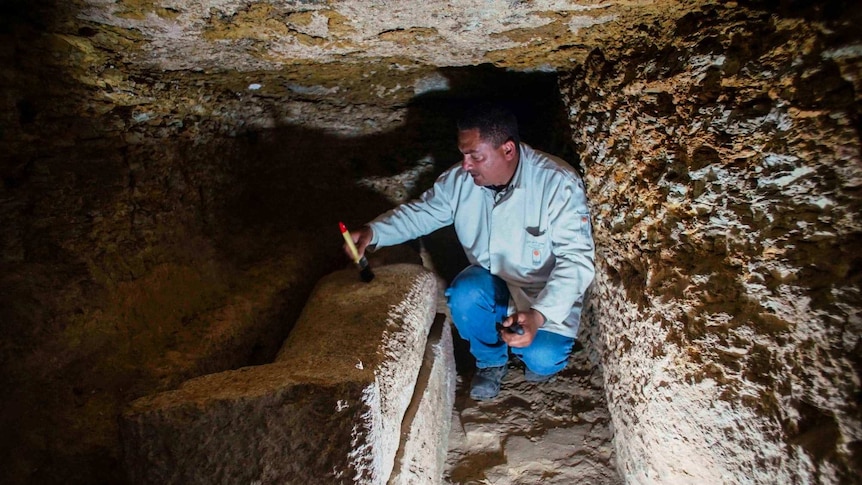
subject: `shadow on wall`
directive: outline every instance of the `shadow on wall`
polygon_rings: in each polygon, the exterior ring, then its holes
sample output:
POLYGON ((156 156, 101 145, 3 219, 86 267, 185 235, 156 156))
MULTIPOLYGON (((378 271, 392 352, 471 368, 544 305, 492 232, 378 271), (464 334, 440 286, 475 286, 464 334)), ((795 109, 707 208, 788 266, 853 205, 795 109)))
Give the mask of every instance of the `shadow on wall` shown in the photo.
MULTIPOLYGON (((234 138, 214 142, 208 149, 217 160, 230 153, 225 170, 231 173, 231 183, 213 192, 211 204, 224 210, 212 219, 230 228, 228 236, 262 230, 276 238, 287 229, 315 228, 326 231, 342 219, 352 228, 362 224, 394 205, 382 200, 380 194, 367 193, 356 182, 362 178, 394 177, 414 169, 422 159, 431 158, 435 167, 417 177, 406 198, 413 199, 432 186, 438 175, 460 160, 457 144, 456 119, 466 104, 482 99, 498 101, 510 107, 518 116, 524 141, 537 148, 562 157, 580 169, 571 141, 565 109, 559 96, 555 75, 548 73, 514 73, 484 65, 475 67, 439 69, 439 73, 448 80, 448 88, 417 96, 409 103, 403 124, 392 130, 359 137, 339 137, 322 130, 289 125, 269 130, 249 132, 234 138)), ((430 238, 427 245, 441 274, 449 281, 467 263, 451 230, 442 230, 430 238)), ((200 153, 187 153, 183 159, 201 158, 200 153)))
MULTIPOLYGON (((164 113, 146 122, 133 124, 131 108, 106 101, 113 87, 84 84, 79 80, 102 76, 107 65, 124 66, 120 54, 99 52, 108 59, 99 65, 69 44, 96 34, 96 26, 78 26, 73 5, 18 1, 4 3, 0 17, 0 60, 4 66, 0 120, 0 222, 4 229, 0 237, 0 410, 0 475, 3 483, 122 483, 116 416, 124 404, 139 396, 174 387, 187 378, 271 359, 319 277, 347 264, 336 227, 338 219, 355 228, 393 205, 381 196, 355 183, 360 177, 400 175, 428 155, 435 161, 434 170, 416 183, 414 196, 431 185, 434 177, 459 159, 454 122, 463 101, 481 96, 508 101, 521 119, 524 141, 576 163, 554 74, 509 73, 487 66, 440 70, 450 88, 416 97, 408 106, 405 123, 392 131, 350 139, 302 126, 285 126, 226 137, 217 122, 203 119, 199 131, 171 126, 178 113, 164 113), (259 301, 269 306, 249 313, 257 320, 253 332, 237 336, 231 347, 206 348, 215 315, 241 315, 241 301, 259 301)), ((440 274, 449 280, 467 263, 451 231, 441 230, 427 241, 440 274)), ((144 87, 159 82, 160 73, 126 73, 144 87)))

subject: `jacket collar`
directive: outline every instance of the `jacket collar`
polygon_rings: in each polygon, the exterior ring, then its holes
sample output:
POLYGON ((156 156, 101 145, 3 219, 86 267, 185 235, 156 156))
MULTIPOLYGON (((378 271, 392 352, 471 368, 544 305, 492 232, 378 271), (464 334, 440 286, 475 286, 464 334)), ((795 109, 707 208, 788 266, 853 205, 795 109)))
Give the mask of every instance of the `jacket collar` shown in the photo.
POLYGON ((527 162, 527 160, 532 154, 532 148, 524 143, 521 143, 519 149, 519 157, 518 164, 509 185, 509 189, 516 189, 524 187, 525 181, 524 168, 527 162))

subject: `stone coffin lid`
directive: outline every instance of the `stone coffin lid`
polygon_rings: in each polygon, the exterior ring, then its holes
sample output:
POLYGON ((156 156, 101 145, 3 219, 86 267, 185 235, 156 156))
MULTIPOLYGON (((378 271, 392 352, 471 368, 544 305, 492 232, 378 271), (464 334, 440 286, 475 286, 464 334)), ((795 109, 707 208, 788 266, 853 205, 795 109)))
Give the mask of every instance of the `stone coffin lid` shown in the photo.
POLYGON ((127 472, 132 483, 385 483, 391 472, 399 444, 402 418, 410 402, 422 361, 426 339, 436 311, 437 281, 434 275, 420 266, 404 264, 375 268, 376 278, 370 283, 360 282, 354 269, 335 272, 320 281, 273 364, 208 375, 187 381, 178 389, 133 401, 120 419, 127 472))

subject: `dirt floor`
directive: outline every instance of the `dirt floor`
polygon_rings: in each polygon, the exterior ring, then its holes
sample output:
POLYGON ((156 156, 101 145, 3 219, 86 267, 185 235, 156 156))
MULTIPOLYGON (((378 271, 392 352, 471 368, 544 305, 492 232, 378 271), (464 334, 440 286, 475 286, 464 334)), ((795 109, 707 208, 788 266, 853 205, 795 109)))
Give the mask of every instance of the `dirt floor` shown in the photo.
POLYGON ((508 375, 504 378, 501 394, 494 400, 479 402, 469 398, 469 386, 473 371, 472 364, 464 363, 463 349, 455 349, 459 362, 458 377, 444 481, 451 484, 525 485, 530 484, 573 484, 616 485, 622 482, 616 470, 610 416, 605 402, 601 370, 590 361, 587 353, 578 343, 569 365, 550 382, 539 384, 524 381, 523 364, 510 359, 508 375))

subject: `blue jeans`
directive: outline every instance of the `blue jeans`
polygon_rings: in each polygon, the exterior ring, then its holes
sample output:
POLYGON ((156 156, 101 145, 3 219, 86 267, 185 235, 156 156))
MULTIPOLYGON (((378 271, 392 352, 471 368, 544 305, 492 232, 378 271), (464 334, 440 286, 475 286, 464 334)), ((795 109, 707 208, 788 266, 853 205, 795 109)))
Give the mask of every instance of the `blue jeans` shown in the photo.
MULTIPOLYGON (((469 342, 471 352, 476 359, 477 368, 497 367, 507 364, 509 348, 502 340, 496 328, 496 323, 502 321, 507 315, 508 303, 510 294, 504 281, 480 266, 469 266, 456 276, 449 288, 445 292, 453 321, 462 338, 469 342)), ((532 343, 526 348, 511 348, 512 353, 520 358, 528 368, 536 374, 545 375, 553 374, 563 369, 566 365, 574 344, 575 339, 540 329, 532 343)))

